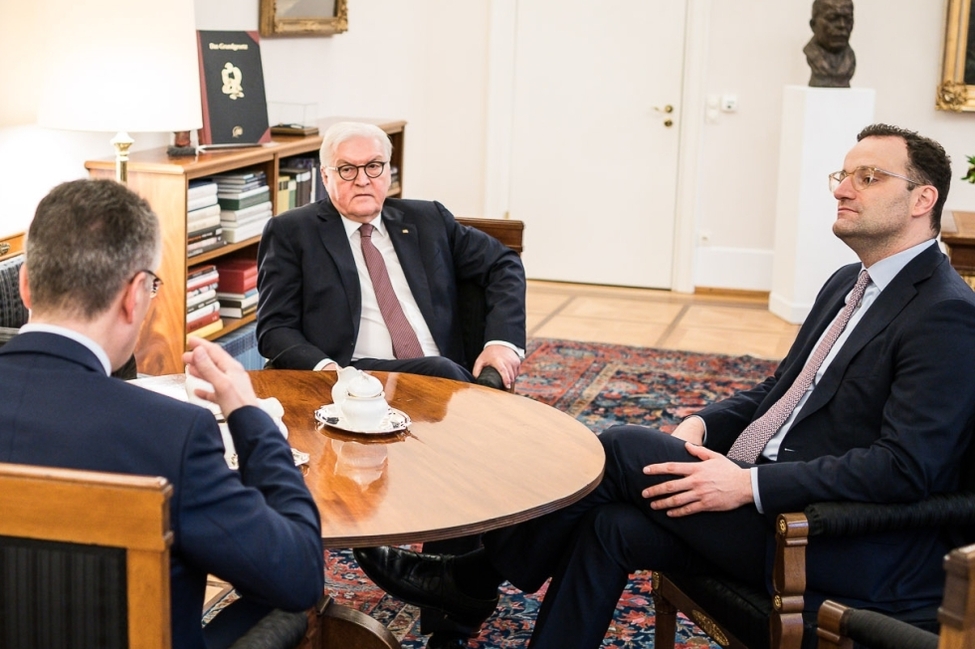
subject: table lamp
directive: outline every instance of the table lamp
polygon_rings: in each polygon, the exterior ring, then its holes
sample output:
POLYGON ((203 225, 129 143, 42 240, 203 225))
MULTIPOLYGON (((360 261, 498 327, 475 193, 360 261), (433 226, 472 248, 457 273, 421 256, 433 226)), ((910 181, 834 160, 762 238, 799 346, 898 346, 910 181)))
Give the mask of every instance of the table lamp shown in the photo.
POLYGON ((110 141, 116 148, 116 180, 126 183, 128 152, 133 142, 128 132, 185 132, 202 127, 202 115, 194 8, 193 0, 87 0, 45 0, 45 8, 49 13, 46 23, 49 39, 42 55, 46 58, 46 74, 42 80, 38 122, 42 126, 69 130, 118 132, 110 141))

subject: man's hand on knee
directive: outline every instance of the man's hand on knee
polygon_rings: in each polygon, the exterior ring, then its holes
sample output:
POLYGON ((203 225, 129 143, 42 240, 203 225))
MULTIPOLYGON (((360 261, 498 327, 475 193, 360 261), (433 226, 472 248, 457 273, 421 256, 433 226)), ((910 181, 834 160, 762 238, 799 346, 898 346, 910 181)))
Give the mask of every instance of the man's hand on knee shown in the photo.
POLYGON ((723 455, 689 442, 684 445, 688 452, 701 462, 670 462, 648 465, 643 470, 646 475, 674 476, 673 480, 666 480, 643 490, 642 495, 650 501, 650 508, 657 510, 665 510, 668 516, 677 517, 707 511, 728 511, 753 502, 749 469, 741 467, 723 455))

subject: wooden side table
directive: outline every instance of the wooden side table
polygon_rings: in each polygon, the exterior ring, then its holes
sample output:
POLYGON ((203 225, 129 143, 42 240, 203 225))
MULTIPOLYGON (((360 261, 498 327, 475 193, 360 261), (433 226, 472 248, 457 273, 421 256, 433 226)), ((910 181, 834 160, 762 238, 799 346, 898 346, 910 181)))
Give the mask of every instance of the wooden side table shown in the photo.
POLYGON ((975 212, 957 211, 947 211, 943 214, 941 238, 947 248, 950 261, 952 265, 971 287, 975 288, 975 212))

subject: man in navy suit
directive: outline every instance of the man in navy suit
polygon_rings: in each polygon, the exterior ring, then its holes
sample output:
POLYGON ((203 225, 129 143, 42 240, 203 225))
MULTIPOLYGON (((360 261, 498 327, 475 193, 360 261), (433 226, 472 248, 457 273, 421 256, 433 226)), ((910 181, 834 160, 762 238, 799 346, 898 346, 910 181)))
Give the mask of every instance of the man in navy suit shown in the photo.
POLYGON ((218 404, 226 417, 238 456, 239 471, 228 468, 218 424, 210 411, 108 376, 131 357, 142 322, 161 283, 152 271, 160 262, 161 241, 158 222, 147 202, 116 182, 105 180, 78 180, 57 185, 39 204, 28 232, 20 283, 21 294, 30 311, 30 320, 0 353, 0 461, 38 465, 165 477, 173 487, 170 516, 174 539, 171 551, 171 596, 172 646, 206 649, 226 646, 273 608, 299 611, 312 607, 323 593, 323 562, 319 515, 288 445, 272 420, 261 410, 244 368, 217 345, 193 338, 184 359, 192 374, 211 383, 214 391, 196 394, 218 404), (230 582, 243 597, 224 610, 203 630, 200 624, 208 573, 230 582))
MULTIPOLYGON (((838 208, 833 231, 863 262, 839 269, 824 285, 791 350, 771 377, 684 420, 671 435, 639 426, 612 427, 600 436, 607 457, 604 479, 591 495, 559 512, 484 536, 484 549, 457 558, 420 555, 393 548, 358 550, 360 565, 385 589, 415 603, 439 607, 472 623, 490 613, 499 583, 506 579, 523 590, 534 591, 552 576, 533 634, 531 647, 599 647, 629 574, 634 570, 693 571, 708 565, 762 589, 768 587, 767 560, 776 515, 820 501, 907 502, 958 489, 975 422, 975 293, 955 272, 935 242, 951 176, 950 161, 939 143, 887 124, 864 128, 840 170, 829 177, 838 208), (772 424, 749 460, 733 447, 775 417, 772 406, 796 383, 796 405, 781 409, 783 423, 772 424), (828 330, 843 329, 833 344, 819 347, 828 330), (850 296, 865 268, 863 299, 850 296)), ((943 586, 941 559, 948 550, 946 539, 932 531, 906 531, 838 541, 818 541, 807 549, 807 586, 815 602, 825 597, 900 613, 939 602, 943 586)))
POLYGON ((470 381, 487 365, 495 368, 508 388, 517 376, 525 345, 525 275, 519 256, 489 235, 457 223, 450 212, 437 202, 386 198, 391 184, 391 141, 382 130, 371 124, 343 122, 331 126, 324 134, 321 149, 321 175, 329 196, 270 220, 259 245, 259 300, 257 328, 260 353, 278 368, 322 370, 351 365, 363 369, 417 373, 470 381), (385 263, 393 292, 421 348, 416 354, 395 353, 393 342, 362 247, 362 225, 372 225, 370 238, 385 263), (476 358, 466 358, 461 336, 461 314, 458 307, 458 283, 470 281, 483 288, 486 301, 485 345, 476 358))

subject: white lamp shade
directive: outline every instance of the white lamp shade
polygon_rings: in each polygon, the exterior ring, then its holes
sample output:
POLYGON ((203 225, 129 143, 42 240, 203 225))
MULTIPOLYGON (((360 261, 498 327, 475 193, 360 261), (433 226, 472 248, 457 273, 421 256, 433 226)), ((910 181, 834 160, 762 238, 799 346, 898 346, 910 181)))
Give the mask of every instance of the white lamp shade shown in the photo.
POLYGON ((203 126, 193 0, 41 0, 46 6, 48 36, 46 73, 42 81, 38 121, 41 126, 73 130, 92 131, 171 132, 197 129, 203 126))

